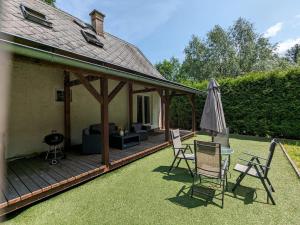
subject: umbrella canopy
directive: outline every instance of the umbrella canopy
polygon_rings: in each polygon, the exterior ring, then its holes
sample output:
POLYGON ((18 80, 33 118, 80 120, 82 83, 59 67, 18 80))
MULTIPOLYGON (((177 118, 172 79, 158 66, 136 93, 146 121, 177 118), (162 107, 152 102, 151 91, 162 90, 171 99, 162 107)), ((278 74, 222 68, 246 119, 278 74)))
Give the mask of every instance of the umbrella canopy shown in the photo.
POLYGON ((211 79, 208 85, 208 93, 205 104, 201 120, 200 127, 203 130, 213 135, 224 132, 226 128, 226 124, 221 100, 221 96, 220 92, 219 85, 214 79, 211 79))

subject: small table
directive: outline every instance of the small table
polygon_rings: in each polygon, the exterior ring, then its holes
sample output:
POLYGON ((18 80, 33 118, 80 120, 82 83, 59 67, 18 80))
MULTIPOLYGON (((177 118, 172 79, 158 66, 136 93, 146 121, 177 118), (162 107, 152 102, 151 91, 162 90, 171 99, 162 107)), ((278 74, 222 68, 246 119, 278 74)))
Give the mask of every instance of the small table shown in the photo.
POLYGON ((121 150, 135 146, 140 144, 140 135, 135 133, 130 133, 123 136, 117 135, 112 135, 110 138, 110 145, 111 147, 121 149, 121 150))
POLYGON ((234 151, 233 149, 229 147, 221 146, 221 155, 229 156, 228 157, 228 167, 230 166, 231 154, 235 153, 234 152, 234 151))

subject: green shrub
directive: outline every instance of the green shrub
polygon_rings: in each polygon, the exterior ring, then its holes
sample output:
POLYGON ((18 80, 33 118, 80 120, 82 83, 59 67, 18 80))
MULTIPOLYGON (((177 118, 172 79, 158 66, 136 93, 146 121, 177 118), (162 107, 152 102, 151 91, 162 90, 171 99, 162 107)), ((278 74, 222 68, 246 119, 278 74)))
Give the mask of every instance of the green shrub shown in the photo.
MULTIPOLYGON (((286 71, 258 72, 245 75, 235 78, 227 78, 218 80, 220 87, 224 111, 227 124, 232 132, 240 134, 292 138, 300 139, 300 69, 294 69, 286 71)), ((191 110, 188 100, 183 97, 172 99, 171 108, 171 126, 191 129, 191 110)), ((197 97, 196 101, 197 111, 197 127, 199 128, 202 112, 204 106, 206 94, 197 97)), ((191 86, 200 90, 206 90, 208 81, 204 81, 199 83, 195 83, 186 81, 184 84, 191 86)))

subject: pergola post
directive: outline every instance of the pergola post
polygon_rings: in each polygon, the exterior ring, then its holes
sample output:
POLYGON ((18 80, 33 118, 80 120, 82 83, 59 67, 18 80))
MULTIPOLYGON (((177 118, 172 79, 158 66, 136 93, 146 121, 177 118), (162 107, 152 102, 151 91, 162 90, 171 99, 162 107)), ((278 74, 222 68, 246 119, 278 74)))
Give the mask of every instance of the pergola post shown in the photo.
POLYGON ((130 81, 128 84, 128 105, 129 103, 128 107, 129 121, 129 130, 133 122, 133 91, 132 84, 130 81))
POLYGON ((169 90, 165 90, 165 96, 164 94, 165 102, 165 116, 164 120, 165 124, 165 141, 170 142, 170 127, 169 114, 170 102, 171 98, 170 97, 169 90))
POLYGON ((164 103, 165 101, 162 90, 160 93, 161 103, 161 129, 164 129, 165 127, 165 123, 164 125, 165 121, 165 112, 164 107, 165 109, 165 105, 164 103))
POLYGON ((196 112, 195 99, 195 95, 190 95, 192 96, 189 96, 190 101, 192 110, 192 132, 196 132, 196 112))
POLYGON ((64 131, 65 139, 64 146, 65 150, 68 150, 70 148, 71 142, 71 127, 70 112, 71 94, 70 85, 69 87, 70 77, 70 73, 66 71, 64 73, 64 131))
POLYGON ((109 113, 108 109, 109 105, 108 90, 108 79, 104 77, 100 79, 100 87, 102 99, 101 110, 101 119, 102 131, 101 135, 102 141, 102 163, 108 167, 109 167, 109 113))

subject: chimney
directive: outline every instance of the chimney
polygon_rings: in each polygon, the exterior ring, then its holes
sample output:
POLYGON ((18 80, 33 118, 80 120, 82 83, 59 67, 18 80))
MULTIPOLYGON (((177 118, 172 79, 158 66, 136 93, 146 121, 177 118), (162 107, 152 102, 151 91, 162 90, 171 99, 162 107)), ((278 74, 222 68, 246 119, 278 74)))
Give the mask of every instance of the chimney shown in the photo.
POLYGON ((91 23, 93 27, 98 35, 104 36, 104 25, 103 27, 104 19, 105 15, 102 13, 96 10, 94 10, 89 14, 91 17, 91 23))

